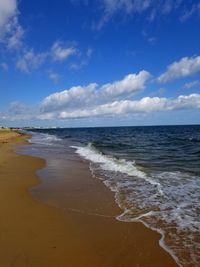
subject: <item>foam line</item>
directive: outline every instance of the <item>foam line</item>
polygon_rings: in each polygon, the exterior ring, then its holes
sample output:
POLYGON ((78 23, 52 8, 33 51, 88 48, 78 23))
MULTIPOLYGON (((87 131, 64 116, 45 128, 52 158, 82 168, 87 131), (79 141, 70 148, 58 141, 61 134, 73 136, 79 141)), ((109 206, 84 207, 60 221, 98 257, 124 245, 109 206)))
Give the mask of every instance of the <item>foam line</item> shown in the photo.
POLYGON ((158 192, 162 195, 163 195, 163 191, 162 191, 160 183, 149 177, 142 171, 137 167, 134 161, 127 161, 124 159, 117 159, 113 157, 102 154, 100 151, 98 151, 90 142, 86 147, 72 146, 71 147, 76 149, 76 153, 77 153, 84 158, 91 161, 95 163, 99 163, 101 165, 102 169, 109 171, 118 172, 139 178, 145 180, 151 184, 157 186, 158 192))

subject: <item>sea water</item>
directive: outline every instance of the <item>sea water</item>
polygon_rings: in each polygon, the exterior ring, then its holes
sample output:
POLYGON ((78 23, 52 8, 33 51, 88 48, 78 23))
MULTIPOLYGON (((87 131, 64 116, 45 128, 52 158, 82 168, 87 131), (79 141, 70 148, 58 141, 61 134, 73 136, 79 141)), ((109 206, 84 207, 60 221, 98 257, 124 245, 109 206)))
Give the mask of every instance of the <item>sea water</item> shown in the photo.
POLYGON ((86 160, 90 167, 91 173, 94 177, 101 179, 103 183, 115 193, 115 199, 117 203, 123 211, 116 219, 126 222, 132 222, 139 221, 153 230, 158 231, 161 235, 160 244, 174 259, 181 266, 187 267, 192 266, 196 267, 200 265, 200 149, 200 126, 153 126, 151 127, 129 127, 95 128, 57 129, 40 129, 32 131, 33 136, 31 140, 32 144, 32 152, 40 150, 40 154, 48 155, 46 154, 57 155, 62 159, 72 156, 76 154, 86 160))

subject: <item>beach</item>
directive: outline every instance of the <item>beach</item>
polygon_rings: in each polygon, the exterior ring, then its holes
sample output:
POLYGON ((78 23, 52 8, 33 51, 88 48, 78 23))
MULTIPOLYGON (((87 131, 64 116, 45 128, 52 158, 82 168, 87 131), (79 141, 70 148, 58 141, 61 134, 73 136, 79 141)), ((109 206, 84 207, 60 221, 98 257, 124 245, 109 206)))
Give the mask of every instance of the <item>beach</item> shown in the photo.
POLYGON ((0 266, 4 267, 11 266, 30 267, 34 266, 83 267, 97 266, 104 267, 169 267, 178 266, 173 259, 159 244, 160 234, 152 231, 139 222, 130 223, 117 221, 115 217, 122 212, 114 200, 114 194, 99 180, 93 178, 87 165, 82 160, 78 163, 66 162, 68 171, 65 175, 65 186, 44 186, 44 181, 38 178, 36 171, 45 167, 45 160, 40 158, 16 153, 16 146, 29 146, 27 140, 30 136, 22 135, 15 131, 1 130, 0 135, 0 206, 1 213, 0 228, 0 266), (60 194, 60 190, 64 190, 65 194, 60 194))

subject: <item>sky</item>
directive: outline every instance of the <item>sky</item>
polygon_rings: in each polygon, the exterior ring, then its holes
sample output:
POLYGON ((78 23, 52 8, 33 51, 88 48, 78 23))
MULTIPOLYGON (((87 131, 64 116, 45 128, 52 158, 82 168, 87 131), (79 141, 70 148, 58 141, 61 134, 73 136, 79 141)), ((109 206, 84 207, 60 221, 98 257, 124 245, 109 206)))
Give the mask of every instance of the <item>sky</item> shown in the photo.
POLYGON ((66 0, 52 1, 42 0, 38 1, 24 0, 0 0, 0 126, 55 127, 77 127, 110 126, 196 124, 200 124, 200 1, 187 0, 66 0))

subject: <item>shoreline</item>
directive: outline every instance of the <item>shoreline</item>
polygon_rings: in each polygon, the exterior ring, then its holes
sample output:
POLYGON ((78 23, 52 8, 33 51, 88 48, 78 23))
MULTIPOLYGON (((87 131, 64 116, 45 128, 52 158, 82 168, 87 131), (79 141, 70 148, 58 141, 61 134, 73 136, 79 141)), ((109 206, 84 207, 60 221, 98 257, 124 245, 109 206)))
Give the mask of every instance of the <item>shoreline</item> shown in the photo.
MULTIPOLYGON (((138 266, 163 266, 172 267, 177 265, 168 253, 159 246, 160 235, 148 229, 139 222, 133 223, 126 223, 117 221, 115 217, 120 209, 114 201, 112 192, 110 192, 100 180, 92 178, 86 165, 79 163, 79 169, 75 169, 73 163, 70 163, 68 177, 65 190, 67 195, 65 199, 58 200, 76 209, 65 210, 65 213, 60 209, 46 205, 33 196, 29 191, 35 191, 42 195, 48 194, 48 191, 52 193, 53 188, 45 188, 45 184, 41 180, 35 173, 40 169, 45 167, 45 160, 35 157, 16 154, 15 149, 16 145, 25 145, 27 136, 18 136, 0 145, 3 160, 0 161, 1 171, 1 182, 0 190, 3 191, 1 206, 3 219, 0 223, 0 229, 5 229, 1 235, 0 244, 2 248, 0 254, 0 263, 4 266, 66 266, 67 261, 70 266, 82 267, 97 266, 113 266, 117 267, 138 266), (111 217, 94 216, 94 211, 99 209, 102 214, 111 214, 111 217), (83 212, 76 211, 92 211, 91 215, 83 212), (164 261, 166 265, 162 265, 164 261)), ((55 188, 54 196, 58 198, 60 188, 55 188)), ((50 205, 53 203, 46 203, 50 205)))

